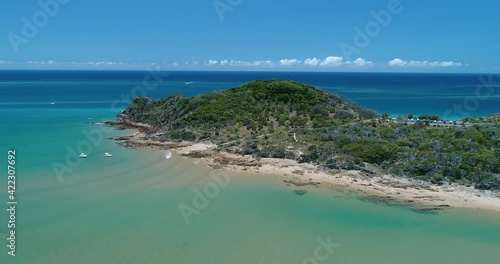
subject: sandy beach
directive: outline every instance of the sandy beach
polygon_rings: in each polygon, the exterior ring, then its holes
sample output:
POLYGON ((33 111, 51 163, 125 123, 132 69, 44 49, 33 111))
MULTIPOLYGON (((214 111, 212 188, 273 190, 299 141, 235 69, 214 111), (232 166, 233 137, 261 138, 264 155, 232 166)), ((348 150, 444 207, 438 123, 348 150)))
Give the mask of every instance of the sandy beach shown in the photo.
POLYGON ((179 155, 199 160, 205 164, 215 169, 222 169, 234 172, 248 172, 274 176, 283 178, 284 184, 295 186, 297 193, 303 192, 304 186, 319 186, 354 192, 359 195, 361 199, 390 204, 406 206, 422 211, 441 210, 445 208, 466 209, 476 209, 494 212, 500 212, 500 193, 496 192, 480 190, 460 185, 445 185, 439 186, 427 182, 401 177, 396 177, 382 173, 371 173, 360 171, 325 171, 312 164, 299 163, 294 160, 268 158, 256 159, 250 156, 244 156, 217 150, 217 146, 208 142, 173 142, 152 140, 151 135, 141 132, 136 132, 131 135, 116 139, 119 143, 127 147, 138 147, 162 150, 169 150, 179 155))

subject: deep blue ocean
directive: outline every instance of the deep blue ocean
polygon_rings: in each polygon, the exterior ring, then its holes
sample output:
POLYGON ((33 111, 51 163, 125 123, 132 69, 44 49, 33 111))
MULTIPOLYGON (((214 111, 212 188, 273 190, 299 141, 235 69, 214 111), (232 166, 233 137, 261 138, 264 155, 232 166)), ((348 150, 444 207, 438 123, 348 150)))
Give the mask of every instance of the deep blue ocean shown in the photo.
POLYGON ((346 97, 362 105, 381 113, 385 112, 395 116, 402 114, 435 114, 447 119, 455 120, 470 116, 483 116, 500 111, 500 75, 476 74, 428 74, 406 73, 320 73, 298 72, 184 72, 172 71, 168 72, 124 71, 0 71, 0 111, 30 108, 48 108, 53 109, 111 107, 116 108, 125 107, 133 95, 146 95, 157 99, 177 93, 188 96, 231 88, 256 79, 290 79, 306 83, 346 97), (146 77, 148 89, 133 89, 138 86, 145 86, 143 81, 146 77))

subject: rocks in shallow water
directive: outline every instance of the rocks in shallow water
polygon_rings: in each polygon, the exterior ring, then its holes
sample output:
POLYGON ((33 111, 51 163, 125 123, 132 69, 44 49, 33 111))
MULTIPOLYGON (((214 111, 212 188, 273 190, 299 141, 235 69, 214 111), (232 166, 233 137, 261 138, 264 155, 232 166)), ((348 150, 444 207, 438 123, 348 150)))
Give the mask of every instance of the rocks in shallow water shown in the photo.
POLYGON ((307 190, 303 189, 295 189, 294 191, 297 195, 302 196, 306 194, 307 192, 307 190))
POLYGON ((430 196, 419 196, 413 197, 418 200, 409 199, 405 200, 399 200, 392 196, 377 196, 370 195, 366 196, 358 197, 358 199, 364 202, 368 202, 372 203, 381 204, 388 206, 406 208, 414 212, 428 214, 435 214, 439 211, 446 209, 451 207, 447 204, 435 205, 427 205, 419 203, 419 199, 434 201, 438 200, 430 196))
POLYGON ((439 211, 441 211, 447 208, 451 208, 450 207, 449 205, 439 205, 434 207, 416 208, 410 208, 410 210, 411 210, 418 213, 427 214, 435 214, 439 211))
POLYGON ((284 180, 282 181, 288 184, 292 184, 298 187, 303 186, 312 185, 317 187, 322 183, 318 182, 314 182, 310 181, 308 182, 300 180, 284 180))

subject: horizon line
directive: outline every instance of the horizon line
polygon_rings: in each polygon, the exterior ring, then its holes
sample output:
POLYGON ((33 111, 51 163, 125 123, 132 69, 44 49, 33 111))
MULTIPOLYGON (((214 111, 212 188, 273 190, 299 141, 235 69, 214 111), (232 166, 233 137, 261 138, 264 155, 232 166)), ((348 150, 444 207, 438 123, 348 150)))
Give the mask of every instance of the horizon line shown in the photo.
MULTIPOLYGON (((404 71, 314 71, 292 70, 291 71, 281 70, 215 70, 186 69, 180 70, 161 70, 160 68, 159 72, 228 72, 267 73, 265 72, 274 73, 350 73, 357 74, 355 73, 368 74, 435 74, 464 75, 486 74, 495 75, 500 75, 500 72, 426 72, 404 71)), ((0 69, 0 72, 11 71, 29 71, 33 72, 37 71, 42 72, 54 72, 58 71, 75 72, 147 72, 147 69, 0 69)))

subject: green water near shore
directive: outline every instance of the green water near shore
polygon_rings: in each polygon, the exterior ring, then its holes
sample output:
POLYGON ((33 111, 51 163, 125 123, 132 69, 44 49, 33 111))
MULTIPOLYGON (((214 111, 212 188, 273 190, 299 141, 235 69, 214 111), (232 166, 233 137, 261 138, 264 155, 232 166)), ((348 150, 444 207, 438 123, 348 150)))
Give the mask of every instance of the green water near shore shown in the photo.
POLYGON ((125 149, 110 140, 95 148, 97 153, 105 149, 114 149, 114 158, 89 157, 60 183, 52 171, 27 171, 20 182, 18 220, 18 257, 12 258, 7 256, 5 248, 0 256, 1 263, 269 263, 315 263, 303 261, 314 256, 315 249, 320 245, 318 238, 338 244, 323 263, 496 263, 500 246, 500 217, 474 212, 443 211, 437 214, 422 214, 407 209, 363 202, 350 195, 326 188, 308 188, 309 192, 303 196, 299 196, 279 178, 264 175, 234 174, 213 170, 200 163, 194 165, 193 160, 175 156, 167 160, 159 151, 125 149), (189 217, 188 224, 178 206, 183 204, 196 209, 193 200, 197 189, 202 193, 214 182, 217 175, 229 184, 219 185, 218 189, 208 189, 210 195, 209 202, 189 217))

